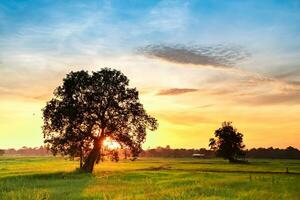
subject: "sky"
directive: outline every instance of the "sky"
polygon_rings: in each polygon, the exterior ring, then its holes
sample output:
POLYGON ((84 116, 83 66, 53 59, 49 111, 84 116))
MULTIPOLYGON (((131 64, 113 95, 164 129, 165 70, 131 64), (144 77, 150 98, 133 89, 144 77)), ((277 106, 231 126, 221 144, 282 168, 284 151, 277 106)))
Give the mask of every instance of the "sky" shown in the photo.
POLYGON ((56 87, 61 84, 64 76, 71 71, 83 70, 96 71, 104 67, 109 67, 120 70, 130 79, 130 87, 136 87, 140 92, 140 99, 148 113, 158 119, 159 127, 157 131, 148 133, 144 148, 169 145, 174 148, 207 148, 209 139, 213 136, 214 130, 218 129, 223 121, 232 121, 234 126, 243 134, 246 148, 273 146, 283 148, 290 146, 300 148, 300 0, 277 1, 265 0, 236 0, 220 1, 216 0, 182 1, 134 1, 130 0, 108 1, 57 1, 44 0, 30 1, 0 0, 0 148, 19 148, 23 146, 39 146, 43 144, 42 123, 42 109, 51 98, 56 87))

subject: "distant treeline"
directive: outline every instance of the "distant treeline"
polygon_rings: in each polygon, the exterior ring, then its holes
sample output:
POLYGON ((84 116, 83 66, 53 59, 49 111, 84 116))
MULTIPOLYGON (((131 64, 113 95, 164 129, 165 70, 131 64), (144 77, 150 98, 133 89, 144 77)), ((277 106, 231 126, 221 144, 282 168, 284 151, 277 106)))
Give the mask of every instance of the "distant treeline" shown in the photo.
MULTIPOLYGON (((198 149, 183 149, 185 148, 177 149, 173 149, 168 146, 164 147, 158 147, 154 149, 148 149, 143 152, 141 156, 148 157, 192 157, 193 154, 204 154, 203 158, 211 158, 215 157, 215 152, 211 150, 208 150, 204 148, 198 149)), ((274 148, 270 147, 271 148, 253 148, 249 150, 245 150, 245 151, 246 158, 262 158, 283 159, 300 159, 300 151, 297 149, 292 147, 288 147, 285 149, 274 148)))
POLYGON ((47 156, 51 155, 51 154, 46 147, 42 146, 38 147, 34 147, 34 148, 24 146, 24 147, 21 148, 16 150, 17 149, 10 148, 12 149, 4 149, 4 155, 13 155, 30 156, 47 156))
POLYGON ((300 151, 296 148, 290 146, 285 149, 273 148, 272 147, 268 148, 254 148, 246 151, 246 157, 251 158, 265 158, 284 159, 300 159, 300 151))
POLYGON ((198 149, 184 149, 186 148, 174 149, 170 148, 170 146, 165 146, 167 147, 158 147, 153 149, 149 149, 145 150, 141 153, 141 157, 172 157, 176 158, 176 157, 180 158, 187 157, 192 157, 193 154, 204 154, 204 158, 211 158, 215 157, 215 152, 204 148, 198 149))
MULTIPOLYGON (((196 149, 187 149, 183 148, 177 149, 173 149, 169 146, 164 147, 159 147, 145 150, 141 153, 140 157, 170 157, 177 158, 192 157, 193 154, 204 154, 203 158, 215 158, 215 152, 211 150, 208 150, 204 148, 196 149)), ((300 159, 300 152, 297 148, 289 147, 285 149, 274 148, 270 147, 271 148, 253 148, 245 151, 246 155, 246 158, 262 158, 283 159, 300 159)), ((48 156, 52 154, 43 146, 39 147, 32 148, 28 147, 23 147, 19 149, 12 149, 0 150, 0 156, 4 154, 5 155, 10 155, 33 156, 48 156)), ((124 158, 124 150, 118 150, 120 158, 124 158)), ((130 152, 126 151, 129 157, 130 152)))

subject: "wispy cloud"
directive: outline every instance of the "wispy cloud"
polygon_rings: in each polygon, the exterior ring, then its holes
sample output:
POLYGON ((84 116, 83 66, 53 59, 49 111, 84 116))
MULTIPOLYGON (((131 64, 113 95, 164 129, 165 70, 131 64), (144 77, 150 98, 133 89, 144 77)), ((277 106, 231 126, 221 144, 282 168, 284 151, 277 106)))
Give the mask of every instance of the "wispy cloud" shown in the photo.
POLYGON ((168 89, 161 90, 156 94, 159 95, 180 95, 186 93, 194 92, 198 90, 199 89, 189 88, 172 88, 168 89))
POLYGON ((253 76, 251 76, 244 79, 233 78, 232 82, 224 80, 226 84, 222 87, 219 82, 215 82, 216 87, 206 88, 199 88, 197 92, 203 95, 211 96, 218 99, 231 104, 251 106, 260 106, 289 105, 299 105, 300 99, 300 82, 290 82, 276 79, 253 76))
POLYGON ((299 91, 297 92, 279 93, 275 94, 257 95, 245 98, 242 98, 238 100, 240 103, 254 106, 258 106, 275 105, 279 104, 286 105, 299 105, 300 99, 300 95, 299 91))
POLYGON ((298 66, 296 67, 287 67, 287 69, 283 70, 281 68, 280 72, 273 73, 275 78, 282 79, 290 79, 299 78, 300 76, 300 67, 298 66))
POLYGON ((250 57, 250 53, 240 46, 220 45, 205 46, 197 45, 190 46, 175 44, 176 45, 154 44, 138 48, 138 53, 145 55, 151 58, 156 58, 165 60, 170 62, 184 64, 203 65, 207 66, 207 65, 215 67, 228 68, 234 67, 238 63, 246 58, 250 57))
POLYGON ((209 108, 214 106, 214 104, 205 104, 207 105, 203 105, 196 107, 199 108, 209 108))

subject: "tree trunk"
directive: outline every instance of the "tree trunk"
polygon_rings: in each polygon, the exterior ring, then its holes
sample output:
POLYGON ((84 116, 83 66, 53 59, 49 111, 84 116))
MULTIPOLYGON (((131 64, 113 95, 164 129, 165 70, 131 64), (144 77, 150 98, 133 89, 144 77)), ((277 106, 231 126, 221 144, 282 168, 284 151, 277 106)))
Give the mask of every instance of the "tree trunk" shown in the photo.
POLYGON ((126 154, 124 154, 126 161, 127 159, 127 149, 125 147, 125 152, 124 153, 126 154))
POLYGON ((80 149, 81 147, 80 152, 80 169, 82 169, 83 165, 83 150, 81 146, 80 149))
POLYGON ((96 139, 98 140, 94 140, 94 146, 92 150, 90 152, 82 168, 82 170, 88 173, 92 173, 93 172, 94 164, 95 164, 98 157, 99 157, 100 153, 101 146, 103 139, 96 139))

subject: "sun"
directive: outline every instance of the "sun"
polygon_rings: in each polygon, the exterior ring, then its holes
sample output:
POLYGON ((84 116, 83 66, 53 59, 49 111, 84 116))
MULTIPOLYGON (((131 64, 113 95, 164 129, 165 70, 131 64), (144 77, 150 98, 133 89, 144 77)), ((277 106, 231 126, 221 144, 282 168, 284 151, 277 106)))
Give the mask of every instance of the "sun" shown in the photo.
POLYGON ((114 140, 113 140, 110 138, 106 138, 103 142, 103 146, 108 148, 109 149, 117 149, 121 148, 120 144, 114 140))

